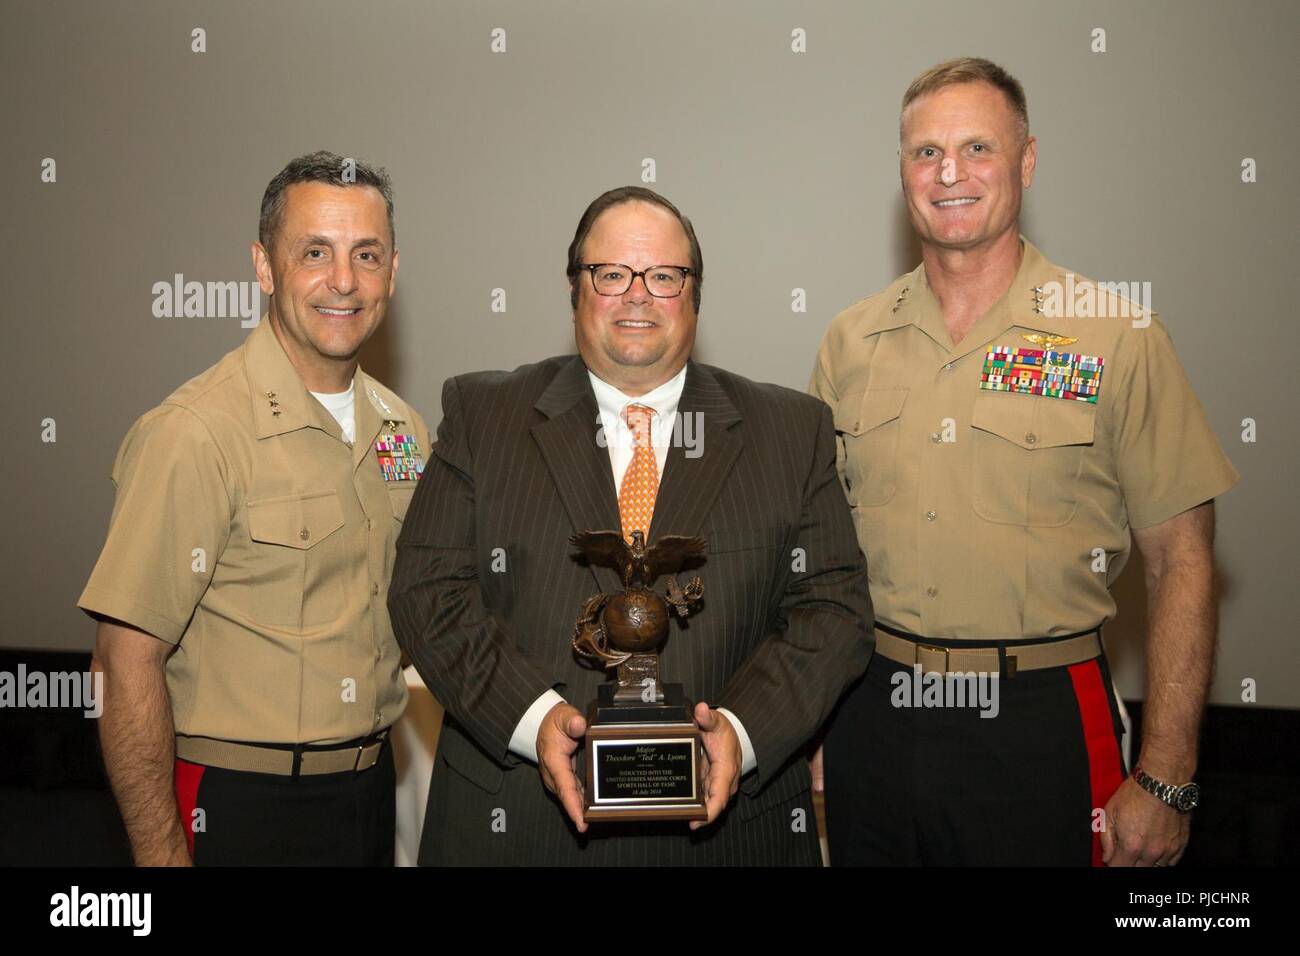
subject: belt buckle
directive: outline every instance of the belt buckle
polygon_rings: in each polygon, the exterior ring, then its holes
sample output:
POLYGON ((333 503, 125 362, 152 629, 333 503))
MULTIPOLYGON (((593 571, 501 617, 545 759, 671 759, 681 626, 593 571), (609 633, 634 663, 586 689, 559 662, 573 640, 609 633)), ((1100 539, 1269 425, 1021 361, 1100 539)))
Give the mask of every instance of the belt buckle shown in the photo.
MULTIPOLYGON (((375 748, 377 753, 383 746, 387 737, 387 729, 378 736, 378 738, 367 745, 364 741, 357 746, 357 754, 354 761, 353 772, 357 773, 361 772, 360 764, 367 748, 371 747, 375 748)), ((379 758, 376 758, 376 764, 379 758)))
POLYGON ((916 649, 916 653, 914 657, 914 664, 918 665, 922 664, 919 658, 921 650, 943 653, 943 666, 942 673, 946 674, 950 672, 949 663, 949 648, 924 644, 917 642, 915 645, 916 649))

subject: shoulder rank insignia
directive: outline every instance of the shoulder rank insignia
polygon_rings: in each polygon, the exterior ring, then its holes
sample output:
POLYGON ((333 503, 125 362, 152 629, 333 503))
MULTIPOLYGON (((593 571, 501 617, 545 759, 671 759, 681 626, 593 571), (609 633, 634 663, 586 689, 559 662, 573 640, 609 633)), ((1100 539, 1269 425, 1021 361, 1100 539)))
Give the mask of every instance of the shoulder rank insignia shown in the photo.
POLYGON ((1053 350, 1059 346, 1073 344, 1079 340, 1075 337, 1055 335, 1054 334, 1026 333, 1020 337, 1046 350, 1053 350))
POLYGON ((980 389, 1074 400, 1096 404, 1105 361, 1102 357, 1047 350, 995 345, 987 354, 981 372, 980 389))

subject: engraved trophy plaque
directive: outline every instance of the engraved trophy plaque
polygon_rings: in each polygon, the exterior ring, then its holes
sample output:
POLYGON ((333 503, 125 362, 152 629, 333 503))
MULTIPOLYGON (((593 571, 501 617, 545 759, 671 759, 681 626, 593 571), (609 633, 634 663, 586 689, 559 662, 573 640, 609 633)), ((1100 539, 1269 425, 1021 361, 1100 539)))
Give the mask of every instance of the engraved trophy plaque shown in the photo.
POLYGON ((587 532, 574 535, 570 540, 591 562, 616 568, 625 588, 618 595, 598 594, 587 600, 577 621, 571 646, 580 657, 602 668, 617 667, 616 679, 600 686, 597 699, 588 706, 585 745, 585 817, 586 821, 706 820, 702 737, 693 717, 693 703, 686 699, 681 685, 660 683, 659 651, 667 640, 670 614, 686 617, 704 593, 698 576, 682 588, 671 575, 663 596, 652 589, 657 577, 680 570, 684 562, 704 555, 706 543, 702 537, 666 536, 647 549, 642 532, 634 531, 629 545, 617 531, 587 532))

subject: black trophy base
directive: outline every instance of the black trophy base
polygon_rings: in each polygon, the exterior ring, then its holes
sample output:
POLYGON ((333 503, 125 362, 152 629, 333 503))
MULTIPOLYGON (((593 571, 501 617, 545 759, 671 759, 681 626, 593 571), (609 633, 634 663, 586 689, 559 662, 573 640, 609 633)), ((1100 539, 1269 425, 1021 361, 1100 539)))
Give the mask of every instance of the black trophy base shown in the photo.
POLYGON ((681 684, 663 685, 663 703, 615 702, 613 684, 601 685, 597 700, 589 706, 585 750, 585 821, 705 820, 707 815, 704 803, 704 773, 701 734, 692 717, 692 704, 685 698, 681 684))
POLYGON ((685 697, 681 684, 665 684, 662 689, 663 702, 629 701, 615 701, 616 687, 611 682, 599 685, 597 699, 589 711, 589 722, 614 723, 693 723, 692 704, 685 697))

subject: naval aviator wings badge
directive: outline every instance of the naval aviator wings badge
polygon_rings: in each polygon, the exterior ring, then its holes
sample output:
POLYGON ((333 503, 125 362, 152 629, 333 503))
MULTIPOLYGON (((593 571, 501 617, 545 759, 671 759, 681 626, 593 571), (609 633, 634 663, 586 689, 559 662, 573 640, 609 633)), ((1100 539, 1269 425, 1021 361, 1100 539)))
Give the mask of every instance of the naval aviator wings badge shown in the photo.
POLYGON ((1046 350, 1056 350, 1059 346, 1073 344, 1079 340, 1075 337, 1043 333, 1025 333, 1020 337, 1046 350))

